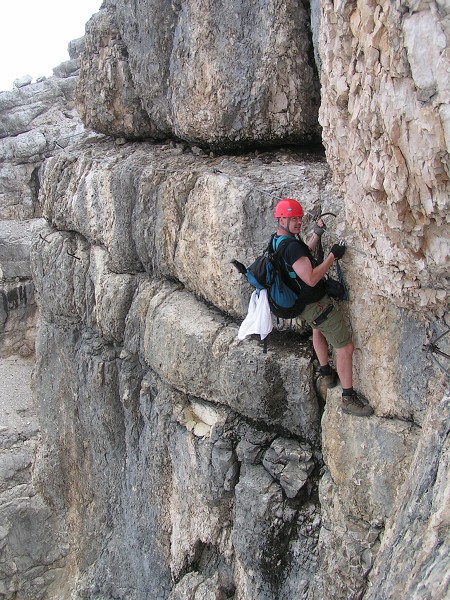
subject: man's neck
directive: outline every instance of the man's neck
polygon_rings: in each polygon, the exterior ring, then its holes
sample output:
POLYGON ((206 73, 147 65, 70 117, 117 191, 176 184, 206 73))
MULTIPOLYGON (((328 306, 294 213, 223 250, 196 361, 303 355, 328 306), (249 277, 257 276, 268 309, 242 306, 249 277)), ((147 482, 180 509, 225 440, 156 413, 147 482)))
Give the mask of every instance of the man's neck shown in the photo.
POLYGON ((292 233, 281 228, 278 228, 276 234, 277 236, 286 235, 294 237, 292 236, 296 235, 292 233))

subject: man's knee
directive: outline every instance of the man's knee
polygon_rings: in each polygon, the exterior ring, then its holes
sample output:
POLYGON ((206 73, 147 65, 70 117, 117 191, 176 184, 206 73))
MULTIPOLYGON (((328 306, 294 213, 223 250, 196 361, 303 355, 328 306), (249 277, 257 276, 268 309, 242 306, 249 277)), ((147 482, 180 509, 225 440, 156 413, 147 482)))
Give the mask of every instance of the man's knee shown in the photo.
POLYGON ((350 342, 343 346, 344 347, 338 348, 336 349, 336 353, 340 354, 343 356, 350 357, 353 355, 354 349, 354 345, 352 341, 350 341, 350 342))

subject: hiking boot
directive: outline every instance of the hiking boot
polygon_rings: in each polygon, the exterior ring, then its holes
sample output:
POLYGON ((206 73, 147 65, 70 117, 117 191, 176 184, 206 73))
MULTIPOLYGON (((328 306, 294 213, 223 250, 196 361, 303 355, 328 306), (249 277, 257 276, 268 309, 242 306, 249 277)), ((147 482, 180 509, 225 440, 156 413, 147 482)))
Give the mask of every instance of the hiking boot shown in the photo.
POLYGON ((338 376, 335 370, 331 368, 331 373, 327 375, 321 375, 321 381, 322 385, 328 389, 331 389, 337 386, 339 379, 338 381, 338 376))
POLYGON ((342 412, 348 414, 356 416, 371 416, 374 411, 369 405, 364 403, 358 396, 355 391, 351 396, 342 396, 342 412))

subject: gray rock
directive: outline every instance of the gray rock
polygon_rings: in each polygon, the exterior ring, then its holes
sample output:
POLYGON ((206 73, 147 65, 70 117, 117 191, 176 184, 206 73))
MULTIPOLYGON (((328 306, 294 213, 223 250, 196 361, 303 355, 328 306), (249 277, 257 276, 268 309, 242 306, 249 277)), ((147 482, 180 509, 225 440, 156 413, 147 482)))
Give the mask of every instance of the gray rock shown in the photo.
POLYGON ((320 14, 321 12, 320 0, 310 0, 311 19, 311 23, 312 39, 314 51, 314 55, 316 67, 320 76, 321 66, 321 61, 319 49, 320 14))
MULTIPOLYGON (((392 3, 328 3, 311 3, 313 38, 312 45, 304 5, 277 6, 264 2, 215 5, 199 0, 179 4, 107 0, 57 76, 0 94, 0 219, 17 220, 44 215, 48 223, 33 240, 33 283, 8 279, 0 304, 0 324, 5 334, 13 321, 18 328, 7 348, 19 351, 34 340, 34 330, 22 310, 36 285, 40 310, 35 381, 41 424, 39 441, 36 422, 0 430, 1 516, 0 595, 30 600, 67 594, 74 598, 209 598, 335 600, 366 597, 445 597, 448 593, 447 450, 448 396, 436 391, 439 373, 420 345, 445 325, 448 234, 447 230, 449 121, 446 100, 448 60, 444 2, 408 2, 407 11, 392 3), (248 264, 261 251, 274 228, 273 205, 282 196, 299 197, 307 212, 333 210, 339 218, 328 218, 323 251, 342 235, 350 243, 342 264, 352 301, 340 306, 351 322, 355 346, 355 386, 367 395, 377 415, 366 420, 341 414, 338 390, 328 392, 321 428, 310 342, 282 328, 271 337, 267 355, 254 338, 238 344, 235 332, 245 313, 250 290, 229 264, 232 257, 248 264), (318 139, 319 90, 312 53, 313 45, 322 80, 320 119, 329 168, 323 158, 285 149, 253 152, 260 144, 291 144, 318 139), (78 83, 77 103, 86 123, 118 138, 101 143, 83 127, 73 104, 78 83), (126 141, 168 136, 189 142, 156 145, 126 141), (206 149, 247 147, 252 154, 214 155, 206 149), (313 461, 320 462, 322 441, 324 470, 312 473, 313 461), (71 75, 82 53, 80 78, 71 75), (33 333, 29 341, 18 324, 33 333)), ((3 264, 26 272, 19 237, 16 256, 3 247, 3 264)))
POLYGON ((259 462, 262 454, 263 450, 260 445, 253 444, 246 440, 241 440, 238 445, 236 449, 237 454, 240 461, 255 464, 259 462))
POLYGON ((78 111, 86 126, 108 135, 129 138, 161 138, 160 126, 153 124, 142 107, 141 100, 136 91, 129 64, 127 47, 122 40, 112 13, 106 10, 102 10, 91 18, 86 27, 79 82, 77 88, 76 102, 78 111))
POLYGON ((25 600, 30 600, 38 594, 45 594, 47 585, 51 585, 54 581, 55 570, 61 567, 67 548, 63 544, 64 532, 63 525, 41 497, 31 491, 14 501, 3 504, 0 508, 0 515, 2 522, 0 534, 0 543, 2 547, 2 560, 0 566, 0 592, 7 597, 14 596, 18 591, 25 600), (16 574, 28 573, 33 575, 29 578, 20 578, 20 583, 16 574))
POLYGON ((216 443, 213 450, 212 455, 212 464, 214 469, 216 470, 224 477, 230 468, 237 462, 236 457, 232 449, 218 448, 218 444, 216 443))
POLYGON ((312 44, 309 35, 308 15, 302 6, 290 5, 280 12, 264 1, 245 7, 238 3, 230 4, 225 8, 210 6, 201 1, 183 5, 156 4, 143 0, 131 9, 128 4, 120 1, 109 3, 101 16, 95 16, 87 30, 78 103, 86 124, 95 124, 97 130, 114 135, 125 135, 123 121, 113 108, 119 97, 124 105, 130 126, 127 137, 142 137, 147 131, 154 137, 175 136, 198 146, 227 147, 286 142, 309 142, 318 140, 317 112, 319 103, 319 88, 317 76, 309 57, 312 44), (103 81, 111 92, 99 96, 103 102, 90 103, 89 99, 103 81), (151 129, 143 126, 134 93, 142 104, 150 120, 151 129), (106 18, 114 39, 100 35, 106 18), (128 82, 132 77, 131 96, 125 99, 124 76, 128 82), (208 35, 204 33, 206 14, 208 21, 208 35))
POLYGON ((18 277, 21 279, 30 278, 31 274, 30 256, 31 240, 33 234, 36 229, 43 225, 44 221, 39 219, 34 220, 22 221, 14 220, 0 221, 0 280, 9 280, 18 277))
POLYGON ((35 296, 35 288, 32 280, 18 281, 0 282, 0 355, 2 358, 16 354, 26 357, 32 355, 34 351, 34 340, 36 332, 36 326, 37 308, 35 296))
POLYGON ((247 600, 257 597, 267 599, 277 597, 283 591, 287 573, 292 568, 284 564, 284 557, 292 554, 296 556, 296 565, 302 566, 290 572, 293 589, 306 589, 317 567, 314 551, 317 541, 317 532, 305 536, 307 524, 315 510, 314 505, 307 502, 299 509, 291 508, 280 487, 262 465, 246 465, 242 467, 240 479, 235 491, 236 495, 235 528, 233 532, 233 540, 236 556, 237 577, 243 589, 242 595, 247 600))
POLYGON ((448 520, 444 508, 449 492, 448 472, 450 453, 448 434, 448 421, 450 414, 450 400, 448 392, 443 387, 437 391, 429 410, 421 438, 413 457, 409 474, 398 494, 392 511, 386 524, 386 528, 370 579, 371 583, 366 595, 367 600, 392 596, 409 597, 430 595, 434 598, 445 598, 449 593, 450 539, 448 532, 448 520))
POLYGON ((267 154, 263 165, 258 158, 210 158, 179 155, 176 149, 167 146, 129 145, 121 149, 121 161, 117 157, 117 147, 106 142, 85 155, 60 156, 48 160, 41 191, 42 213, 56 228, 77 231, 93 244, 104 246, 109 252, 111 269, 117 272, 154 272, 180 281, 190 290, 225 312, 241 317, 247 313, 249 289, 230 262, 234 257, 249 265, 264 248, 274 228, 273 208, 280 194, 288 187, 291 194, 304 198, 305 210, 312 210, 315 205, 328 206, 334 195, 326 166, 321 160, 311 163, 308 158, 292 154, 267 154), (104 184, 109 186, 110 193, 102 194, 104 184))
POLYGON ((349 588, 355 596, 364 594, 367 584, 367 578, 377 553, 387 517, 392 512, 398 493, 410 470, 411 462, 420 434, 420 429, 407 422, 376 417, 364 418, 346 415, 341 412, 339 390, 327 394, 327 407, 322 421, 324 446, 324 460, 329 470, 322 477, 320 486, 323 526, 320 533, 320 555, 324 562, 321 572, 321 582, 314 585, 323 589, 324 597, 348 598, 349 588))
POLYGON ((301 444, 294 440, 283 438, 276 438, 264 455, 262 463, 267 470, 281 485, 288 498, 294 498, 300 490, 306 483, 315 466, 311 449, 307 444, 301 444))
POLYGON ((53 75, 57 77, 64 78, 70 77, 78 74, 80 67, 80 58, 75 58, 68 61, 62 63, 53 69, 53 75))
POLYGON ((68 53, 71 60, 79 59, 85 48, 85 36, 72 40, 68 44, 68 53))
POLYGON ((13 84, 15 88, 20 89, 18 88, 22 88, 31 84, 33 78, 29 75, 25 75, 21 77, 14 80, 13 84))
POLYGON ((40 219, 26 221, 10 220, 0 222, 0 357, 5 357, 15 354, 25 357, 33 354, 37 307, 34 294, 35 288, 31 278, 30 250, 32 233, 43 224, 40 219))
POLYGON ((5 220, 29 219, 39 216, 38 198, 40 182, 40 167, 48 156, 59 152, 70 145, 74 145, 89 137, 74 109, 73 98, 77 77, 70 77, 63 79, 53 77, 10 92, 0 92, 0 219, 5 220))
POLYGON ((31 390, 31 373, 34 361, 17 357, 0 360, 0 404, 2 419, 0 431, 0 594, 8 598, 18 595, 25 600, 31 600, 46 593, 47 586, 51 586, 55 579, 55 574, 63 564, 63 558, 68 551, 64 541, 64 525, 55 511, 45 503, 44 499, 33 485, 31 468, 39 441, 39 428, 31 390))

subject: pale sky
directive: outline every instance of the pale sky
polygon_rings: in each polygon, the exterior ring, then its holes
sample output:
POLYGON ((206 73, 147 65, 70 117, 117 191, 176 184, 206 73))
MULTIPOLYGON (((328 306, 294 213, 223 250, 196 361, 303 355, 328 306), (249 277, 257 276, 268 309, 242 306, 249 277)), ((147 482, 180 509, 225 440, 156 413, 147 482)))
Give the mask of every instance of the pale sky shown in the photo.
POLYGON ((70 58, 67 49, 69 42, 84 35, 86 21, 99 10, 103 0, 1 0, 0 15, 0 91, 12 90, 13 81, 26 75, 31 75, 34 81, 41 76, 51 76, 53 68, 70 58))

